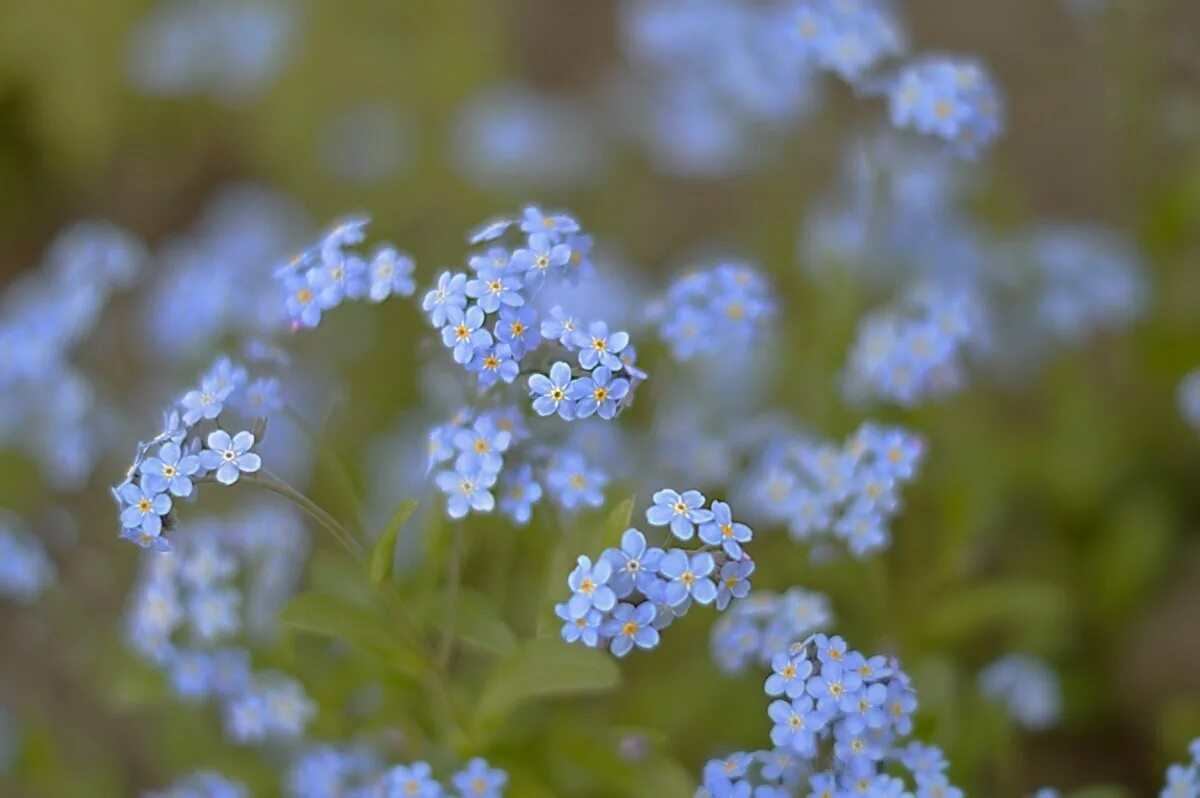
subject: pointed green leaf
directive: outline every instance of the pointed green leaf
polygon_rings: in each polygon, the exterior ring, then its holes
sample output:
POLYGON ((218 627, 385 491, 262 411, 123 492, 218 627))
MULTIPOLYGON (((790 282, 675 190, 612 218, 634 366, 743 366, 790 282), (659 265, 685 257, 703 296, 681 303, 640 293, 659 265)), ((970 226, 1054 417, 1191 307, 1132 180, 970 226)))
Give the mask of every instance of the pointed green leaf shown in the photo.
POLYGON ((481 726, 495 725, 520 704, 547 697, 576 695, 613 689, 620 683, 620 672, 612 657, 607 652, 568 644, 557 638, 539 638, 526 642, 496 663, 477 705, 477 720, 481 726))
POLYGON ((462 588, 456 602, 455 635, 466 644, 494 653, 507 654, 513 651, 517 645, 517 637, 500 616, 494 604, 489 598, 478 592, 462 588))
POLYGON ((422 659, 407 641, 400 638, 382 615, 370 609, 348 603, 333 595, 315 592, 306 592, 295 597, 283 610, 280 617, 282 623, 311 634, 345 640, 366 651, 378 655, 389 666, 404 674, 415 677, 420 675, 423 669, 422 659))
POLYGON ((399 531, 418 505, 417 499, 406 499, 398 505, 391 518, 376 542, 369 564, 369 573, 372 584, 379 585, 391 578, 393 572, 396 543, 399 531))
POLYGON ((622 535, 629 528, 636 497, 631 496, 620 503, 611 511, 603 525, 600 529, 598 539, 592 541, 601 548, 618 546, 622 535))

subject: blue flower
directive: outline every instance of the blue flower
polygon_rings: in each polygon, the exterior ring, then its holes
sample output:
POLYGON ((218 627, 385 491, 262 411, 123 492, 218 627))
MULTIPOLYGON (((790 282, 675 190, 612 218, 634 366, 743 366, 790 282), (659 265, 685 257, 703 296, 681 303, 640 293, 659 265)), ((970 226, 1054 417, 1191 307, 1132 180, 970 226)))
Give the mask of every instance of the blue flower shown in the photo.
POLYGON ((526 300, 521 294, 522 282, 518 276, 507 274, 505 270, 488 268, 480 271, 476 279, 468 281, 466 285, 466 295, 476 299, 480 308, 487 313, 493 313, 499 310, 502 305, 511 307, 522 306, 526 300))
POLYGON ((469 761, 466 767, 451 777, 451 782, 457 789, 463 798, 501 798, 504 789, 508 782, 508 776, 503 770, 491 768, 485 759, 476 757, 469 761))
POLYGON ((612 574, 612 569, 608 562, 600 560, 593 564, 590 558, 581 555, 577 561, 577 565, 568 578, 568 587, 574 592, 568 603, 568 611, 571 618, 579 618, 593 608, 602 612, 609 612, 616 604, 615 593, 607 583, 612 574))
POLYGON ((506 476, 505 487, 500 500, 500 510, 515 523, 522 526, 527 525, 531 517, 532 507, 542 499, 542 488, 533 476, 532 466, 524 463, 517 471, 506 476))
POLYGON ((255 436, 248 431, 240 431, 232 437, 223 430, 214 430, 207 438, 207 448, 200 452, 199 459, 201 467, 209 471, 215 471, 217 481, 226 485, 234 484, 242 473, 256 473, 261 467, 261 458, 250 450, 255 442, 255 436))
POLYGON ((160 535, 162 527, 162 517, 172 509, 172 499, 166 493, 128 482, 119 490, 119 495, 125 506, 121 514, 121 521, 124 529, 137 532, 140 538, 144 536, 147 540, 143 545, 149 545, 149 539, 156 538, 160 535))
POLYGON ((584 369, 591 370, 602 364, 613 371, 619 371, 623 365, 618 355, 629 343, 629 335, 624 332, 609 333, 607 325, 601 320, 590 324, 587 331, 577 331, 573 340, 575 346, 579 348, 579 363, 584 369))
POLYGON ((256 379, 247 385, 240 404, 248 415, 255 417, 266 417, 284 407, 279 380, 273 377, 256 379))
POLYGON ((612 419, 616 414, 620 402, 627 395, 629 388, 629 381, 623 378, 613 379, 611 370, 603 366, 595 369, 591 376, 577 379, 571 387, 571 397, 577 400, 574 412, 576 418, 586 418, 594 414, 605 420, 612 419))
POLYGON ((479 253, 471 256, 468 260, 468 265, 473 271, 478 272, 491 270, 499 273, 505 271, 509 264, 510 254, 508 250, 502 247, 492 247, 485 253, 479 253))
POLYGON ((288 315, 295 323, 311 328, 318 326, 322 313, 322 306, 318 299, 319 290, 313 283, 318 279, 315 270, 310 270, 303 273, 289 274, 283 278, 283 287, 287 294, 285 308, 288 315))
POLYGON ((893 729, 897 734, 906 735, 912 733, 912 726, 911 713, 916 710, 917 700, 914 691, 899 679, 894 679, 888 683, 888 695, 886 700, 885 709, 893 729))
POLYGON ((461 473, 471 473, 478 470, 499 473, 503 465, 503 454, 511 444, 511 433, 499 428, 492 417, 483 414, 474 423, 470 429, 460 429, 455 433, 453 441, 455 446, 460 452, 454 468, 461 473))
POLYGON ((854 671, 844 671, 839 663, 831 661, 823 663, 820 673, 810 677, 806 683, 806 691, 817 703, 819 710, 830 715, 837 710, 845 696, 856 693, 862 686, 862 679, 854 671))
POLYGON ((900 72, 889 92, 889 105, 892 124, 900 128, 912 128, 921 133, 938 136, 950 142, 953 150, 964 156, 973 157, 998 137, 1002 127, 1002 103, 999 91, 982 67, 968 60, 951 58, 931 58, 907 66, 900 72))
POLYGON ((528 234, 544 234, 556 241, 560 240, 568 234, 578 232, 580 228, 578 222, 569 216, 562 214, 545 215, 537 206, 526 206, 519 229, 528 234))
POLYGON ((949 764, 940 748, 932 745, 926 745, 913 740, 900 753, 899 761, 906 768, 915 776, 931 777, 946 770, 949 764))
POLYGON ((814 756, 817 752, 815 731, 821 727, 812 728, 815 714, 812 700, 807 696, 801 696, 790 701, 781 699, 772 702, 768 708, 768 716, 775 724, 770 733, 770 739, 774 745, 790 749, 804 757, 814 756))
POLYGON ((887 686, 880 682, 864 684, 861 690, 844 696, 839 706, 840 711, 846 715, 846 727, 854 734, 861 734, 867 729, 881 729, 887 724, 887 716, 883 706, 887 698, 887 686))
POLYGON ((575 334, 581 326, 578 318, 565 312, 560 305, 554 305, 549 312, 550 318, 543 320, 540 328, 541 337, 548 340, 557 340, 562 345, 573 351, 575 347, 574 342, 575 334))
POLYGON ((542 374, 532 374, 527 382, 532 395, 536 397, 532 405, 535 412, 540 416, 548 416, 556 413, 566 421, 574 418, 575 403, 571 395, 572 377, 571 367, 566 362, 558 361, 550 369, 549 377, 542 374))
POLYGON ((467 302, 465 291, 467 275, 460 273, 453 274, 447 271, 441 274, 435 287, 426 294, 422 302, 422 308, 429 316, 434 327, 444 327, 447 323, 447 313, 449 309, 456 308, 460 311, 464 308, 467 302))
POLYGON ((629 653, 635 645, 640 648, 647 649, 655 647, 659 641, 659 631, 652 626, 657 610, 652 602, 646 601, 635 606, 629 603, 621 603, 614 609, 612 618, 603 625, 603 633, 611 638, 610 649, 615 656, 622 657, 629 653))
POLYGON ((474 358, 466 364, 467 370, 478 374, 479 384, 487 388, 499 381, 509 384, 513 382, 519 374, 519 365, 514 357, 511 349, 507 344, 499 343, 478 350, 474 358))
POLYGON ((733 522, 729 505, 718 500, 711 503, 712 520, 700 526, 699 538, 708 545, 721 546, 730 557, 737 559, 742 558, 742 549, 740 544, 748 542, 753 534, 747 525, 733 522))
POLYGON ((666 488, 653 494, 653 505, 646 512, 646 520, 653 526, 669 526, 673 535, 681 540, 690 540, 695 533, 695 524, 712 521, 713 512, 701 508, 706 498, 699 492, 692 489, 681 494, 666 488))
POLYGON ((327 310, 339 305, 345 298, 356 299, 366 295, 368 289, 366 261, 355 255, 338 257, 314 268, 307 274, 311 276, 310 284, 318 295, 318 301, 323 309, 327 310))
POLYGON ((479 351, 491 346, 493 341, 490 333, 482 328, 486 317, 483 312, 477 305, 464 310, 460 307, 451 304, 443 310, 445 325, 442 329, 442 339, 445 346, 452 349, 455 362, 464 365, 471 362, 479 351))
POLYGON ((470 511, 483 512, 491 512, 494 508, 495 500, 490 488, 496 483, 497 473, 488 471, 481 471, 462 473, 455 471, 443 471, 438 473, 435 481, 439 488, 448 496, 447 507, 448 515, 453 519, 463 519, 470 511))
POLYGON ((411 257, 398 251, 391 247, 383 247, 375 252, 369 266, 369 285, 368 296, 372 302, 381 302, 393 295, 410 296, 415 292, 416 287, 412 276, 415 266, 411 257))
POLYGON ((431 777, 432 770, 427 762, 418 761, 406 766, 396 766, 387 771, 384 780, 383 798, 443 798, 444 792, 442 786, 431 777))
POLYGON ((623 532, 620 549, 610 548, 602 555, 614 569, 609 583, 619 598, 625 598, 636 589, 645 593, 655 581, 661 559, 664 554, 663 550, 655 547, 648 547, 645 537, 639 530, 632 528, 623 532))
POLYGON ((140 471, 144 485, 153 492, 158 493, 169 490, 174 496, 185 497, 191 495, 193 487, 190 477, 200 469, 200 459, 194 455, 184 455, 180 446, 176 443, 168 441, 161 446, 156 457, 149 458, 141 464, 140 471))
POLYGON ((672 607, 679 606, 690 598, 703 605, 711 603, 715 600, 717 589, 710 576, 715 568, 715 563, 710 553, 700 552, 690 556, 682 549, 671 549, 666 552, 660 561, 659 568, 660 575, 668 580, 665 596, 667 604, 672 607))
POLYGON ((184 424, 191 426, 203 419, 208 420, 215 419, 223 409, 225 401, 233 390, 233 385, 221 385, 216 377, 208 376, 203 379, 200 389, 187 392, 181 400, 181 404, 184 411, 182 416, 184 424))
POLYGON ((589 647, 598 647, 601 625, 606 617, 599 610, 591 609, 578 618, 572 618, 567 603, 560 603, 555 606, 555 615, 564 621, 561 631, 561 636, 565 642, 572 643, 579 641, 589 647))
POLYGON ((718 589, 716 600, 716 606, 718 610, 724 610, 734 598, 743 598, 749 593, 750 585, 748 579, 755 569, 755 562, 747 557, 741 560, 725 562, 721 567, 717 581, 718 589))
POLYGON ((767 679, 764 686, 766 694, 772 696, 786 695, 790 700, 805 695, 807 679, 812 675, 813 665, 804 654, 792 655, 781 651, 772 657, 771 664, 773 672, 767 679))
POLYGON ((238 612, 240 601, 240 594, 238 590, 231 588, 225 589, 206 589, 195 592, 188 598, 187 609, 191 627, 202 641, 211 641, 234 633, 240 628, 241 622, 238 612))
POLYGON ((945 774, 938 774, 931 777, 916 776, 917 788, 914 798, 963 798, 964 794, 962 790, 950 784, 945 774))
POLYGON ((568 451, 555 454, 549 462, 546 482, 555 499, 564 509, 573 510, 581 504, 597 508, 602 505, 604 500, 602 491, 608 480, 607 476, 601 471, 589 467, 585 459, 578 452, 568 451))
POLYGON ((561 243, 555 244, 550 237, 540 232, 529 235, 528 248, 519 249, 514 252, 509 265, 515 272, 523 272, 525 285, 534 290, 539 289, 551 270, 560 270, 569 262, 571 251, 569 246, 561 243))
POLYGON ((530 307, 512 308, 506 306, 500 309, 500 317, 495 326, 495 337, 509 346, 517 359, 523 358, 526 354, 535 350, 542 340, 538 330, 538 317, 536 311, 530 307))

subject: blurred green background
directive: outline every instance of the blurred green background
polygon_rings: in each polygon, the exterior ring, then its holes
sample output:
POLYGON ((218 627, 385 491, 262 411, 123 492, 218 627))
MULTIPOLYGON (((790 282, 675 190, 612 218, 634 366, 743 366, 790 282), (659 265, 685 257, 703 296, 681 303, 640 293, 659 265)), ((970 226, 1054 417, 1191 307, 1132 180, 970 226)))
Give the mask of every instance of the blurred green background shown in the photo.
MULTIPOLYGON (((916 681, 923 705, 919 732, 947 749, 954 779, 972 795, 1021 795, 1040 785, 1111 785, 1105 795, 1150 796, 1200 726, 1200 439, 1176 413, 1175 385, 1200 357, 1200 5, 1190 0, 1114 0, 1109 12, 1084 23, 1050 0, 911 0, 902 5, 918 46, 976 54, 990 66, 1008 98, 1008 132, 986 159, 974 209, 987 224, 1004 230, 1045 218, 1098 221, 1133 234, 1148 258, 1154 291, 1152 310, 1137 327, 1056 355, 1032 380, 1009 386, 980 376, 959 396, 912 412, 884 409, 870 416, 907 424, 929 438, 929 457, 894 528, 896 545, 876 561, 813 568, 781 534, 756 540, 756 587, 781 590, 796 584, 830 593, 841 633, 858 649, 896 651, 916 681), (977 669, 1009 649, 1036 652, 1058 669, 1065 691, 1064 721, 1049 733, 1020 734, 973 687, 977 669)), ((262 181, 295 196, 318 223, 358 208, 374 214, 373 236, 395 241, 416 256, 421 282, 462 258, 465 229, 527 200, 571 209, 598 238, 615 242, 652 283, 665 284, 673 257, 697 243, 722 240, 757 260, 776 280, 785 310, 778 331, 790 354, 774 403, 834 438, 853 430, 864 414, 842 404, 834 382, 860 314, 879 299, 844 281, 814 283, 796 263, 795 238, 803 212, 833 183, 843 146, 866 114, 846 90, 832 86, 825 110, 788 140, 773 168, 722 179, 663 177, 636 149, 613 147, 595 178, 572 187, 478 186, 454 168, 453 126, 462 105, 481 89, 511 81, 571 97, 599 112, 606 76, 619 59, 615 4, 606 0, 348 0, 304 3, 295 47, 278 78, 252 103, 146 98, 128 87, 123 70, 128 35, 152 4, 130 0, 1 0, 0 5, 0 281, 33 266, 56 230, 79 217, 109 218, 155 243, 187 226, 216 188, 236 178, 262 181), (393 108, 405 119, 401 166, 387 180, 366 184, 333 179, 321 151, 329 120, 363 102, 393 108)), ((20 716, 25 746, 6 787, 10 795, 130 795, 198 765, 217 765, 271 795, 272 759, 224 746, 212 715, 174 703, 157 676, 122 650, 119 618, 137 556, 118 540, 104 488, 123 466, 113 462, 84 494, 63 500, 77 515, 81 537, 60 565, 62 587, 34 608, 0 607, 0 697, 20 716)), ((676 794, 711 755, 766 744, 761 678, 723 678, 705 654, 711 613, 694 613, 664 636, 662 649, 622 662, 623 687, 596 699, 540 706, 512 722, 490 751, 536 794, 676 794), (651 764, 631 764, 618 755, 628 733, 644 734, 651 764)), ((414 356, 421 322, 404 302, 379 308, 351 368, 333 436, 345 461, 362 464, 367 444, 419 398, 414 356)), ((583 515, 565 542, 548 517, 516 536, 499 520, 472 524, 467 582, 496 599, 520 634, 531 634, 528 584, 541 586, 551 549, 579 544, 605 513, 583 515), (501 574, 501 558, 526 564, 501 574)), ((18 456, 0 458, 0 506, 26 512, 50 500, 18 456)), ((348 663, 305 680, 324 707, 344 699, 372 675, 348 663)), ((401 725, 408 701, 399 690, 363 727, 401 725)), ((303 661, 309 641, 295 640, 264 657, 288 669, 303 661)), ((300 345, 315 353, 338 348, 336 323, 300 345)), ((359 729, 323 711, 319 733, 346 736, 359 729)), ((312 495, 336 507, 340 498, 319 470, 312 495)), ((614 486, 610 503, 635 493, 645 502, 653 486, 614 486)))

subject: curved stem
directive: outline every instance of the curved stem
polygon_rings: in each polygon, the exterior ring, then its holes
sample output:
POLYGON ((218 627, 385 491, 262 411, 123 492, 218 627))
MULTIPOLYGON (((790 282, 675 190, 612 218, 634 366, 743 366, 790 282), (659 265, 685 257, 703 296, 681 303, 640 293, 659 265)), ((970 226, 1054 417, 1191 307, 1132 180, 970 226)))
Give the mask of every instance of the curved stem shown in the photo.
POLYGON ((361 559, 364 553, 361 545, 355 537, 330 514, 306 496, 295 489, 288 483, 272 473, 264 469, 254 474, 243 475, 242 479, 288 500, 325 528, 354 556, 361 559))
POLYGON ((339 484, 341 489, 350 505, 350 509, 360 527, 366 527, 362 508, 362 504, 349 469, 333 448, 325 442, 325 436, 309 424, 296 410, 289 406, 284 406, 284 414, 309 441, 314 450, 314 455, 318 463, 322 461, 327 462, 329 472, 339 484))

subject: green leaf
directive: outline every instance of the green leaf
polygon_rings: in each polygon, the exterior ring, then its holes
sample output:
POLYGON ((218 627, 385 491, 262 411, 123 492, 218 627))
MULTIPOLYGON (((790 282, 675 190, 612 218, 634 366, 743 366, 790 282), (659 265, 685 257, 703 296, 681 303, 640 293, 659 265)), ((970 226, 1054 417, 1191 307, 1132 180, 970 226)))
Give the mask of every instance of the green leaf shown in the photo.
POLYGON ((398 505, 375 545, 369 564, 369 573, 372 584, 379 586, 392 577, 396 542, 399 531, 418 505, 417 499, 406 499, 398 505))
POLYGON ((482 726, 496 724, 520 704, 549 697, 576 695, 614 689, 620 682, 620 671, 608 652, 568 644, 557 638, 539 638, 528 641, 496 663, 484 688, 477 707, 477 721, 482 726))
POLYGON ((408 676, 417 677, 423 672, 423 661, 408 642, 399 637, 383 616, 374 610, 348 603, 333 595, 309 591, 296 596, 281 612, 281 623, 311 634, 345 640, 381 658, 387 665, 408 676))
MULTIPOLYGON (((490 653, 509 654, 517 647, 516 635, 500 616, 494 602, 482 593, 462 587, 455 601, 456 610, 453 625, 455 636, 465 644, 490 653)), ((445 608, 450 599, 444 589, 436 595, 435 601, 431 602, 423 620, 428 625, 439 629, 445 621, 445 608)))
POLYGON ((602 548, 619 546, 621 536, 630 526, 634 504, 636 497, 631 496, 618 504, 609 514, 603 524, 589 538, 589 548, 595 548, 597 555, 602 548))

